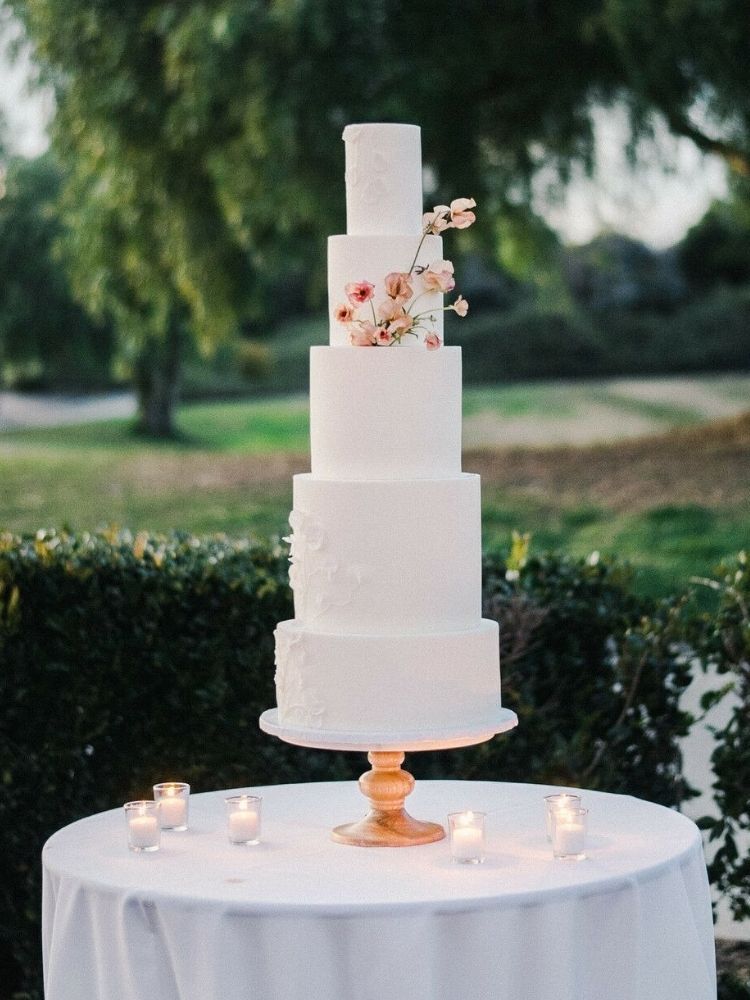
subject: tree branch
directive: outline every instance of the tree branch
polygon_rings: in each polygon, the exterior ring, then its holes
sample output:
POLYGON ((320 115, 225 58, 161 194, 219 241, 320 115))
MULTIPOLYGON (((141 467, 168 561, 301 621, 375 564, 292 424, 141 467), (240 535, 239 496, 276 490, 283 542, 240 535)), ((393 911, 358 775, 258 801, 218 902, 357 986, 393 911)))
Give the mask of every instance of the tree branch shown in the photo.
POLYGON ((662 112, 665 116, 670 128, 674 133, 689 138, 703 153, 711 153, 722 157, 733 171, 743 176, 750 176, 750 152, 730 142, 709 137, 682 115, 675 111, 667 111, 662 108, 662 112))

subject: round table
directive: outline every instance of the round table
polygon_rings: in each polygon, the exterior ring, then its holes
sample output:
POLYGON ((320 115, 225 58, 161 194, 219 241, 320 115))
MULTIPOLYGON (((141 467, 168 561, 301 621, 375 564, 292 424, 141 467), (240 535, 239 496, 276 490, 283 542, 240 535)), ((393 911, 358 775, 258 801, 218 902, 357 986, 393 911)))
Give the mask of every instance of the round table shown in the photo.
POLYGON ((43 939, 46 1000, 528 1000, 710 1000, 716 995, 713 932, 709 891, 699 832, 692 822, 676 812, 634 798, 586 791, 581 794, 589 811, 588 859, 581 861, 554 860, 545 834, 543 796, 555 790, 546 786, 487 782, 421 781, 408 801, 414 816, 445 822, 446 813, 468 809, 487 812, 487 861, 478 866, 451 863, 447 841, 409 848, 360 848, 332 843, 330 828, 360 816, 365 804, 355 782, 284 785, 247 790, 263 796, 263 841, 256 847, 232 846, 226 838, 224 791, 192 796, 189 831, 162 833, 162 850, 149 855, 128 852, 121 808, 84 819, 54 834, 44 847, 43 939))

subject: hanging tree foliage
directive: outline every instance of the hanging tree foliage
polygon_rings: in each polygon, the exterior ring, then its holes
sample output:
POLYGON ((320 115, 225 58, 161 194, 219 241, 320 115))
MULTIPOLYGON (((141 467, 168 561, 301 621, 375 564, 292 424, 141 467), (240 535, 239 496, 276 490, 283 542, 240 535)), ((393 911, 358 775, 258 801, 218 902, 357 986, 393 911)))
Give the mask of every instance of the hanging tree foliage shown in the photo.
POLYGON ((658 119, 705 151, 722 156, 738 176, 750 175, 750 68, 746 6, 737 0, 583 0, 552 2, 513 0, 500 6, 469 0, 458 7, 441 0, 342 2, 335 0, 163 0, 124 5, 114 0, 9 0, 34 46, 44 77, 54 83, 58 106, 53 143, 72 171, 64 198, 69 261, 78 295, 95 313, 112 315, 138 362, 143 422, 156 432, 169 431, 181 337, 191 335, 208 347, 231 334, 241 319, 274 307, 258 298, 261 276, 300 266, 310 274, 310 288, 321 288, 323 233, 343 228, 341 187, 330 182, 341 175, 340 129, 349 121, 398 120, 422 124, 426 160, 434 169, 440 198, 458 191, 470 193, 490 211, 528 199, 530 177, 551 166, 564 182, 573 163, 593 166, 592 108, 613 102, 628 109, 634 150, 658 119))

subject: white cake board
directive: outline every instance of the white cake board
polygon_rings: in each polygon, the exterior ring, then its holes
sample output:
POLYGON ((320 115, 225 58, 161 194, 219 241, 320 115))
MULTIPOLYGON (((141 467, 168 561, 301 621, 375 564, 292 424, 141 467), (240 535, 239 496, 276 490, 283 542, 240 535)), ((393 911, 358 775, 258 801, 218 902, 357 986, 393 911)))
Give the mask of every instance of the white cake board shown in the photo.
POLYGON ((501 708, 486 723, 478 727, 457 726, 453 728, 415 731, 357 733, 325 730, 312 728, 298 728, 281 725, 278 719, 278 709, 269 709, 262 714, 259 720, 260 729, 286 742, 299 746, 331 750, 368 752, 373 751, 398 751, 409 752, 459 748, 486 742, 498 734, 513 729, 518 723, 517 715, 509 709, 501 708))

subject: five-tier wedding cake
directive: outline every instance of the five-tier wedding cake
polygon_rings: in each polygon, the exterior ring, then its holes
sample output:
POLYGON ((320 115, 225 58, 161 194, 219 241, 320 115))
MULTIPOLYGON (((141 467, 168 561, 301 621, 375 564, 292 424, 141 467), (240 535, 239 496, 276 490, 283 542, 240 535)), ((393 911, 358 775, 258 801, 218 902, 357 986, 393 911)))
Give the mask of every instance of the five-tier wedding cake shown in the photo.
POLYGON ((278 727, 304 733, 347 734, 365 744, 389 738, 447 737, 498 732, 501 708, 497 623, 481 618, 480 478, 461 471, 461 349, 442 345, 444 308, 465 314, 463 298, 443 307, 443 292, 453 289, 452 264, 442 259, 442 230, 463 227, 473 219, 471 199, 460 199, 423 216, 420 129, 412 125, 368 124, 345 128, 347 235, 331 236, 328 242, 330 345, 310 349, 311 473, 295 476, 290 557, 295 619, 279 623, 276 633, 278 727))

